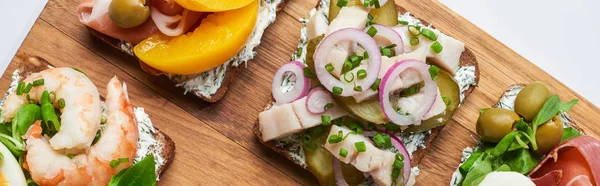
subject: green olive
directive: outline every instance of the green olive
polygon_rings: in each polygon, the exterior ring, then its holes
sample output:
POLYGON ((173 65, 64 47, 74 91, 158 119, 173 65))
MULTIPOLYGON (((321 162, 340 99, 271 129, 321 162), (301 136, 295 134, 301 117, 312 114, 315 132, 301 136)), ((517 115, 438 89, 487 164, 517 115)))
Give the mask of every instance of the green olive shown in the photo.
POLYGON ((497 143, 505 136, 513 130, 513 125, 520 120, 520 117, 513 111, 501 108, 492 108, 483 112, 478 118, 476 128, 477 132, 481 137, 483 141, 497 143))
POLYGON ((542 82, 534 82, 526 86, 521 90, 517 96, 515 101, 514 108, 517 113, 523 117, 526 122, 531 122, 541 109, 545 103, 551 95, 550 89, 542 82))
POLYGON ((147 5, 145 0, 114 0, 110 3, 108 12, 111 19, 118 26, 122 28, 132 28, 138 26, 142 24, 149 19, 150 15, 150 9, 147 5))
POLYGON ((549 152, 560 143, 563 133, 563 123, 558 115, 550 120, 544 124, 539 126, 537 129, 535 138, 537 143, 538 149, 534 151, 539 154, 545 154, 549 152))

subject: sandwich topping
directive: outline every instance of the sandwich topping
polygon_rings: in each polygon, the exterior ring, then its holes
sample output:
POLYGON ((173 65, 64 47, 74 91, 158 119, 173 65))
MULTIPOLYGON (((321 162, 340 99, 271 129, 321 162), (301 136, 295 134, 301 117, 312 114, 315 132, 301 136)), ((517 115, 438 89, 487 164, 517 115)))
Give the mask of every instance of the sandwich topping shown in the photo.
POLYGON ((424 149, 433 129, 445 124, 464 98, 467 88, 476 85, 476 66, 461 65, 460 57, 465 49, 463 43, 432 28, 424 25, 409 14, 398 14, 393 0, 377 8, 367 8, 359 1, 320 1, 320 6, 309 13, 309 18, 300 20, 305 26, 301 31, 298 49, 292 56, 293 61, 284 65, 275 73, 272 84, 273 103, 257 117, 261 140, 287 152, 289 158, 315 175, 323 185, 357 185, 413 185, 419 172, 417 159, 411 159, 414 152, 424 149), (407 42, 411 39, 420 43, 412 45, 407 42))
MULTIPOLYGON (((10 149, 10 154, 1 154, 5 156, 14 156, 22 163, 23 171, 27 172, 27 182, 41 184, 57 184, 63 182, 75 183, 72 177, 64 175, 53 178, 54 172, 61 167, 68 167, 72 165, 91 170, 99 169, 111 170, 102 175, 75 174, 80 178, 90 178, 101 184, 118 183, 120 178, 126 177, 139 176, 137 181, 143 180, 147 183, 156 182, 159 173, 157 168, 165 163, 158 142, 155 138, 155 129, 143 108, 132 108, 129 102, 126 91, 126 86, 121 84, 116 78, 112 79, 108 86, 107 102, 97 99, 98 104, 89 103, 88 106, 97 107, 98 114, 87 113, 87 117, 97 117, 97 123, 88 127, 97 126, 96 132, 90 133, 91 136, 81 135, 77 137, 89 137, 89 141, 85 138, 75 138, 68 133, 73 131, 71 112, 77 111, 77 105, 68 105, 74 103, 72 96, 79 99, 92 95, 90 101, 95 100, 93 94, 98 94, 94 86, 90 84, 94 88, 82 88, 87 77, 83 72, 69 68, 56 68, 50 67, 50 69, 29 75, 26 79, 22 79, 19 69, 13 72, 11 85, 0 105, 3 109, 2 119, 4 127, 13 128, 7 131, 2 130, 0 141, 10 149), (66 81, 54 82, 54 75, 69 77, 73 81, 66 81), (110 146, 115 146, 114 140, 120 141, 118 146, 133 146, 138 148, 132 149, 128 148, 106 148, 110 146), (68 82, 77 82, 77 90, 71 93, 61 92, 66 90, 75 88, 68 82), (20 97, 26 97, 27 104, 20 106, 15 102, 20 97), (128 167, 153 166, 145 172, 128 167), (108 159, 100 153, 107 153, 110 149, 116 150, 109 153, 116 158, 108 159), (129 130, 130 128, 136 132, 124 135, 118 130, 129 130), (62 84, 62 88, 53 90, 57 83, 62 84), (114 110, 121 106, 128 109, 122 110, 114 110), (25 139, 14 138, 15 133, 25 139), (99 161, 87 161, 90 157, 99 161), (71 95, 76 92, 83 96, 71 95), (50 166, 44 162, 54 162, 50 166), (120 170, 120 175, 112 176, 120 170), (93 89, 88 92, 83 89, 93 89)), ((96 119, 87 119, 94 122, 96 119)))
POLYGON ((570 185, 576 183, 582 184, 586 183, 591 184, 598 179, 598 174, 586 171, 600 168, 595 162, 600 145, 600 141, 588 136, 583 136, 580 130, 574 126, 572 119, 566 112, 577 103, 577 99, 567 102, 561 102, 556 95, 552 95, 550 90, 544 83, 536 82, 525 85, 513 85, 501 96, 500 101, 491 108, 482 108, 477 124, 477 132, 483 141, 475 148, 468 147, 464 149, 459 167, 452 177, 451 185, 570 185))

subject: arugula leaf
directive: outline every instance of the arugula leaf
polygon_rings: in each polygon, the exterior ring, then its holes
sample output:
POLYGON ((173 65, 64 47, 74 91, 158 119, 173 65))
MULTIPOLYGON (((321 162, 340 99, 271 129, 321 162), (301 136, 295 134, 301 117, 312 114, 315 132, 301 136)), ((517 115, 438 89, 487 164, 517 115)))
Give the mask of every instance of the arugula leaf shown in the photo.
POLYGON ((156 185, 156 175, 155 170, 154 155, 148 155, 141 161, 126 169, 124 169, 119 172, 112 177, 108 185, 109 186, 128 186, 133 185, 148 186, 152 186, 156 185))
POLYGON ((490 155, 494 157, 498 157, 505 153, 509 148, 512 144, 516 136, 516 134, 520 131, 512 131, 503 138, 489 153, 490 155))
POLYGON ((479 149, 477 149, 459 168, 460 173, 464 176, 463 177, 467 174, 472 167, 476 160, 483 154, 483 150, 479 149))
POLYGON ((535 117, 532 123, 533 127, 535 128, 540 125, 547 122, 549 120, 557 114, 560 110, 562 104, 558 96, 554 95, 549 98, 535 117))
POLYGON ((581 136, 582 135, 579 131, 572 127, 568 127, 563 129, 563 133, 562 138, 560 143, 564 143, 563 142, 575 137, 581 136))
POLYGON ((521 149, 508 153, 502 157, 505 164, 509 166, 511 171, 518 172, 522 174, 526 174, 528 173, 537 166, 540 160, 537 156, 533 156, 527 149, 521 149))
POLYGON ((499 168, 494 171, 503 172, 510 172, 511 170, 511 168, 506 164, 502 164, 499 168))
POLYGON ((562 112, 565 112, 571 109, 574 105, 578 103, 579 99, 574 99, 570 101, 565 103, 561 103, 559 110, 562 112))

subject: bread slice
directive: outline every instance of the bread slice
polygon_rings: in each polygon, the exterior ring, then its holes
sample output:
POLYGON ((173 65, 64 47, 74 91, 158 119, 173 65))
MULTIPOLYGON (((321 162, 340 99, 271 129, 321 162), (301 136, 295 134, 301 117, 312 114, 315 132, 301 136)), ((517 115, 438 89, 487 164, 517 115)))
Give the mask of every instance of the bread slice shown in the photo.
MULTIPOLYGON (((261 133, 259 129, 259 125, 258 120, 253 129, 254 133, 259 141, 271 149, 280 154, 284 156, 291 161, 292 161, 301 167, 307 170, 306 164, 299 160, 298 160, 296 154, 299 152, 291 152, 290 144, 277 144, 276 140, 267 142, 263 142, 261 133)), ((420 147, 412 154, 411 159, 411 166, 414 167, 418 165, 433 141, 438 135, 441 131, 445 125, 444 125, 431 129, 429 133, 425 135, 424 141, 425 147, 420 147)), ((476 57, 471 50, 467 46, 460 57, 459 67, 470 66, 475 66, 474 76, 475 74, 475 84, 479 83, 479 74, 480 76, 479 68, 476 57)), ((465 98, 475 89, 476 85, 469 85, 469 87, 462 92, 465 98)), ((401 7, 397 6, 397 8, 400 14, 403 14, 407 12, 407 10, 401 7)), ((430 25, 427 22, 417 17, 424 25, 430 25)), ((317 3, 317 8, 320 3, 321 2, 317 3)))
MULTIPOLYGON (((131 43, 124 42, 118 39, 110 37, 95 30, 89 27, 87 27, 91 34, 97 38, 101 41, 118 50, 136 58, 142 69, 146 72, 152 75, 156 75, 156 76, 165 74, 165 73, 151 67, 146 64, 136 57, 133 52, 131 43)), ((224 77, 225 77, 221 85, 214 94, 209 97, 207 97, 197 94, 193 94, 205 101, 213 103, 219 101, 224 96, 228 89, 229 85, 233 83, 239 68, 229 64, 225 73, 224 77)), ((276 9, 278 14, 286 5, 288 0, 281 0, 281 2, 276 9)), ((179 88, 183 92, 185 91, 184 88, 179 88)))
MULTIPOLYGON (((163 159, 158 166, 156 171, 157 175, 157 179, 164 172, 173 161, 175 157, 175 142, 166 134, 161 131, 156 126, 154 132, 150 132, 156 141, 156 144, 151 144, 151 149, 160 149, 151 151, 154 152, 161 152, 157 154, 153 153, 155 156, 159 156, 163 159)), ((13 62, 17 63, 20 77, 26 77, 33 73, 45 70, 54 66, 51 63, 44 59, 40 57, 34 56, 30 56, 18 55, 14 58, 15 60, 13 62)))

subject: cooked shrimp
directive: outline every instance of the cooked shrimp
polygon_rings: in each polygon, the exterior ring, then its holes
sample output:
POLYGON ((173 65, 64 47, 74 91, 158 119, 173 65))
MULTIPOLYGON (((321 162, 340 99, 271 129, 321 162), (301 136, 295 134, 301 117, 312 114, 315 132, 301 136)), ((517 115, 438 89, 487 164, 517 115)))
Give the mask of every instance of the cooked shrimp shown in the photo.
MULTIPOLYGON (((37 73, 33 73, 22 81, 28 84, 40 79, 44 79, 44 85, 33 87, 28 94, 32 100, 39 103, 43 92, 46 91, 56 93, 54 102, 55 108, 60 98, 65 99, 65 106, 61 111, 61 126, 58 132, 49 142, 52 148, 56 150, 65 150, 71 152, 81 152, 89 148, 100 126, 101 114, 100 100, 97 88, 86 76, 86 75, 71 68, 52 68, 37 73)), ((18 95, 14 92, 8 96, 2 110, 2 117, 0 121, 11 121, 20 107, 29 101, 26 97, 27 94, 18 95)))
POLYGON ((111 79, 107 87, 107 120, 106 125, 102 132, 99 140, 84 153, 76 155, 72 158, 53 149, 46 138, 40 134, 42 130, 39 121, 32 125, 26 135, 27 151, 25 162, 33 180, 40 185, 107 185, 113 175, 123 169, 131 166, 137 150, 138 130, 133 108, 127 94, 126 85, 122 85, 116 77, 111 79), (111 167, 110 162, 122 158, 128 158, 129 162, 119 164, 116 168, 111 167))

